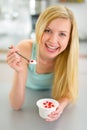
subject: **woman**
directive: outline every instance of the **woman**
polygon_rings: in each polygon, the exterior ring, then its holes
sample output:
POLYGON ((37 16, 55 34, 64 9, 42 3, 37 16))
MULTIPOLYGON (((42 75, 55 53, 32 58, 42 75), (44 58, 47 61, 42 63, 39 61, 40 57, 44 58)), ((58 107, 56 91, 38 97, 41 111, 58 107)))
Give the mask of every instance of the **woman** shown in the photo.
POLYGON ((44 11, 42 12, 37 21, 36 26, 36 39, 35 41, 31 40, 25 40, 20 42, 16 47, 12 46, 7 55, 7 61, 10 67, 11 66, 15 71, 14 76, 14 80, 12 88, 10 92, 10 100, 11 104, 14 109, 18 110, 21 108, 24 101, 25 90, 26 86, 33 89, 52 89, 52 97, 57 100, 60 104, 56 111, 55 111, 49 115, 49 119, 45 119, 48 121, 53 121, 59 118, 65 107, 71 102, 75 102, 77 98, 78 92, 78 55, 79 43, 78 32, 75 18, 71 10, 63 6, 60 6, 56 5, 58 6, 53 6, 49 7, 44 11), (31 65, 33 64, 28 64, 28 62, 23 58, 22 58, 17 54, 18 52, 22 54, 29 59, 33 59, 37 61, 37 64, 31 65))

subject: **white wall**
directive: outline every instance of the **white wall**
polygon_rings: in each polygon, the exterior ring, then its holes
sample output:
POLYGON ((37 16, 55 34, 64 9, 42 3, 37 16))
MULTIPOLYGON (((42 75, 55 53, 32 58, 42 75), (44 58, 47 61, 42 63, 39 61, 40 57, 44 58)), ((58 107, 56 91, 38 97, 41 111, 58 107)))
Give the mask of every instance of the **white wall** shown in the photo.
POLYGON ((79 34, 80 39, 85 40, 83 39, 87 39, 87 28, 86 30, 87 26, 87 0, 85 0, 85 1, 82 5, 81 3, 79 4, 67 4, 67 5, 74 13, 75 14, 78 26, 79 34))
MULTIPOLYGON (((79 34, 80 39, 85 40, 86 39, 87 41, 87 0, 83 0, 85 1, 82 3, 65 3, 61 5, 66 5, 68 7, 74 12, 77 22, 78 26, 79 34)), ((58 1, 57 3, 59 4, 58 1)), ((52 2, 51 4, 53 4, 52 2)))

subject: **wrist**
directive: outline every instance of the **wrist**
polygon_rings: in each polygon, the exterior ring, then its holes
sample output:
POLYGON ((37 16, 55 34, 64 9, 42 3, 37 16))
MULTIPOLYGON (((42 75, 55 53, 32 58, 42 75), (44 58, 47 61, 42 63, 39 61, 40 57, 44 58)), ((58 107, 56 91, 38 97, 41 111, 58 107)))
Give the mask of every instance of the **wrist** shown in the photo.
POLYGON ((59 103, 63 110, 69 103, 71 101, 67 98, 61 98, 60 100, 59 98, 59 103))

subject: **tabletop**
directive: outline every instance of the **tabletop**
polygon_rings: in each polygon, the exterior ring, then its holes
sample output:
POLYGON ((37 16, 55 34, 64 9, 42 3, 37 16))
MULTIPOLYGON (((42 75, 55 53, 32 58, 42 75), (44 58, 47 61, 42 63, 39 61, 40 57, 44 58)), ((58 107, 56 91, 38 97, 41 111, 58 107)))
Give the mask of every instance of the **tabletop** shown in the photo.
POLYGON ((83 89, 81 86, 80 88, 79 97, 77 103, 74 105, 70 105, 66 107, 63 113, 59 119, 55 121, 51 122, 47 122, 39 116, 38 109, 36 105, 36 101, 41 98, 46 98, 51 97, 51 91, 47 90, 48 91, 37 91, 30 89, 26 88, 26 92, 24 105, 23 106, 21 110, 17 111, 13 110, 10 105, 9 100, 9 96, 10 84, 2 83, 4 84, 0 84, 0 89, 1 87, 0 94, 0 130, 25 130, 23 129, 28 130, 31 128, 33 130, 87 130, 87 125, 86 120, 87 122, 87 105, 86 101, 84 101, 87 97, 87 89, 84 85, 83 89))

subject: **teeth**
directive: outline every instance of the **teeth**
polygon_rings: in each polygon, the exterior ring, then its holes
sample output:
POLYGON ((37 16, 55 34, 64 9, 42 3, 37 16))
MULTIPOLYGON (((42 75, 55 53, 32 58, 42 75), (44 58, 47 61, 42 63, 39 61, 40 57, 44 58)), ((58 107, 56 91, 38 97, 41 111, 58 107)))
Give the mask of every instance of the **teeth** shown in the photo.
POLYGON ((53 49, 53 50, 57 49, 57 47, 47 46, 49 49, 53 49))

